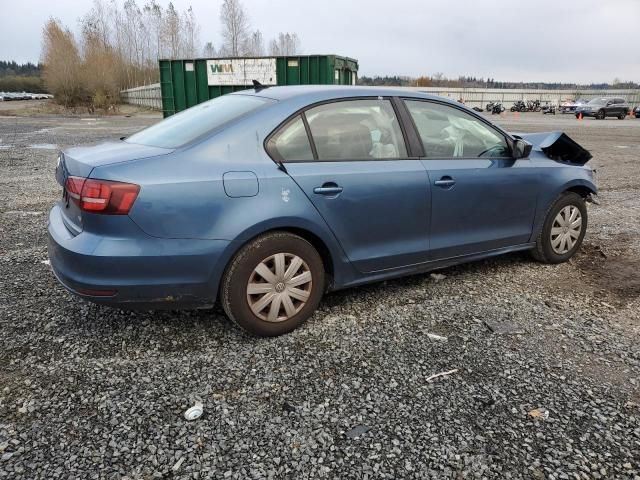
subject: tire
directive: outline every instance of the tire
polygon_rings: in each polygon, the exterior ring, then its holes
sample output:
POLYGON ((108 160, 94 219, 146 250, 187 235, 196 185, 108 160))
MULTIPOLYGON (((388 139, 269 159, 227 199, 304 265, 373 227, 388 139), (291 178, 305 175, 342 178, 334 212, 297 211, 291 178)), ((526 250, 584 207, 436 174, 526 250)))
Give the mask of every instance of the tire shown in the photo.
POLYGON ((547 212, 543 226, 537 238, 535 246, 531 251, 532 256, 537 260, 544 263, 555 264, 566 262, 573 256, 580 247, 584 238, 586 232, 588 221, 587 211, 585 200, 579 195, 573 192, 563 192, 552 205, 547 212), (553 233, 551 229, 564 228, 556 223, 562 211, 564 215, 573 212, 572 207, 578 210, 581 219, 579 232, 575 236, 568 232, 564 233, 561 229, 559 234, 553 233), (569 233, 571 240, 564 244, 560 240, 560 244, 556 246, 555 240, 569 233), (570 241, 574 241, 573 245, 570 245, 570 241))
POLYGON ((618 117, 618 119, 623 120, 626 118, 627 113, 623 111, 623 113, 622 111, 618 117))
POLYGON ((325 286, 325 273, 322 259, 314 247, 302 237, 285 232, 273 232, 262 235, 241 248, 228 265, 223 276, 220 289, 220 300, 223 308, 228 317, 247 332, 262 337, 278 336, 294 330, 310 317, 316 309, 322 297, 325 286), (294 279, 287 281, 282 273, 289 273, 290 268, 296 258, 303 261, 291 275, 294 279), (302 276, 311 280, 303 284, 289 285, 289 282, 301 281, 302 276), (266 274, 271 273, 271 283, 257 272, 258 268, 266 274), (296 297, 304 293, 305 300, 288 295, 289 292, 295 293, 296 297), (249 293, 249 282, 254 288, 255 295, 249 293), (263 268, 268 268, 270 272, 265 272, 263 268), (264 302, 265 308, 259 310, 264 302), (276 275, 279 269, 281 274, 276 275))
POLYGON ((604 120, 606 118, 606 114, 604 110, 600 110, 597 114, 596 117, 597 119, 604 120))

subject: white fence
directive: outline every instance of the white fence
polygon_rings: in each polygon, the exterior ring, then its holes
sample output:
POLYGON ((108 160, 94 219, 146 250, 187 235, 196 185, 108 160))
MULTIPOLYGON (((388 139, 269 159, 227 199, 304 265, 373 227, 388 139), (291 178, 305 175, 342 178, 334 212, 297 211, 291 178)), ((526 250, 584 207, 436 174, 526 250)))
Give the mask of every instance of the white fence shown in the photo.
POLYGON ((138 105, 160 110, 162 110, 162 99, 160 85, 161 84, 157 83, 121 91, 120 96, 123 103, 138 105))
POLYGON ((568 99, 591 99, 597 97, 613 96, 625 98, 633 106, 640 104, 640 90, 634 89, 588 90, 584 89, 562 90, 532 89, 502 89, 468 88, 426 87, 405 87, 411 90, 433 94, 457 100, 461 99, 469 106, 484 107, 487 103, 498 101, 508 108, 516 101, 539 100, 543 103, 548 102, 556 105, 568 99))
MULTIPOLYGON (((516 101, 539 100, 543 103, 547 102, 557 105, 565 100, 582 98, 587 99, 604 96, 613 96, 625 98, 633 106, 640 105, 640 90, 621 89, 601 90, 584 90, 580 89, 568 90, 514 89, 457 88, 437 87, 404 87, 405 89, 433 94, 457 100, 461 98, 469 106, 484 107, 487 103, 498 101, 508 108, 516 101)), ((124 103, 139 105, 162 110, 162 101, 160 83, 144 86, 121 91, 121 98, 124 103)))

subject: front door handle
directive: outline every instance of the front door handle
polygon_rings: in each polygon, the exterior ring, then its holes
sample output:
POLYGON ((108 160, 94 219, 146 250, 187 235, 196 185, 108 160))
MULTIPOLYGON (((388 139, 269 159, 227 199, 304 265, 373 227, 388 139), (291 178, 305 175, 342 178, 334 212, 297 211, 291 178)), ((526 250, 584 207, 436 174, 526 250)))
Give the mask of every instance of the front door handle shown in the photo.
POLYGON ((455 185, 455 181, 452 177, 448 176, 443 176, 442 178, 434 182, 435 185, 444 188, 449 188, 455 185))
POLYGON ((332 183, 326 183, 319 187, 315 187, 313 191, 315 194, 328 195, 337 195, 343 191, 343 187, 337 185, 337 184, 330 182, 332 183))

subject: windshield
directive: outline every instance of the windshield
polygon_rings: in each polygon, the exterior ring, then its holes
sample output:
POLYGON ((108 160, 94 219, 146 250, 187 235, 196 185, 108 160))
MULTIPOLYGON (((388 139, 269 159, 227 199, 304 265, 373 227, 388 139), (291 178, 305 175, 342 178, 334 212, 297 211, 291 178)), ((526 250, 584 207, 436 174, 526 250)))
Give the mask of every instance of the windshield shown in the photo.
POLYGON ((127 138, 125 142, 164 148, 176 148, 186 144, 202 135, 215 129, 274 100, 248 95, 224 95, 195 106, 168 118, 127 138))
POLYGON ((602 105, 606 104, 607 100, 606 98, 596 98, 589 101, 588 104, 593 105, 602 105))

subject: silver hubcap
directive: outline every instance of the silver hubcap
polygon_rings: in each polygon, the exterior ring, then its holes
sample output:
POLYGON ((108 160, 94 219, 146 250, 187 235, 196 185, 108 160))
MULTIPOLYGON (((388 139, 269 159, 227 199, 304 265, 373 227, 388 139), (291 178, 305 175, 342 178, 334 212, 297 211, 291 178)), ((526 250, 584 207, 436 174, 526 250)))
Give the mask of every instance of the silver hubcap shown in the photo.
POLYGON ((577 242, 582 229, 582 219, 580 211, 576 206, 570 205, 563 208, 556 216, 552 225, 550 238, 553 251, 557 254, 564 254, 573 249, 577 242))
POLYGON ((253 313, 262 320, 272 322, 279 322, 287 320, 299 312, 304 306, 310 296, 312 285, 312 277, 309 267, 303 259, 291 253, 278 253, 267 258, 260 262, 252 272, 247 285, 247 301, 253 313))

